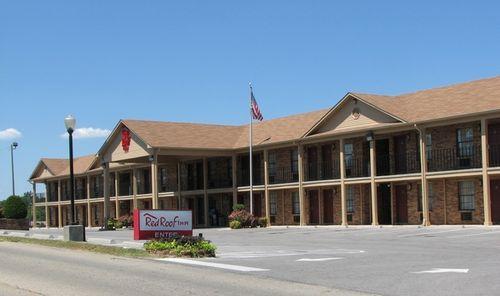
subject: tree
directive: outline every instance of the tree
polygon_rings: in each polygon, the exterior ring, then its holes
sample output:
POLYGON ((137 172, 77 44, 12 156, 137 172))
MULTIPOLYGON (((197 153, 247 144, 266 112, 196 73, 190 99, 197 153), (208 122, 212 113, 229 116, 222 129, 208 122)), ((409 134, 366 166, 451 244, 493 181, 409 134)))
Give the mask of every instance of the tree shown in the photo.
POLYGON ((27 214, 27 207, 25 203, 21 197, 17 196, 11 196, 4 201, 3 206, 3 213, 5 217, 5 218, 14 219, 22 219, 26 218, 27 214))

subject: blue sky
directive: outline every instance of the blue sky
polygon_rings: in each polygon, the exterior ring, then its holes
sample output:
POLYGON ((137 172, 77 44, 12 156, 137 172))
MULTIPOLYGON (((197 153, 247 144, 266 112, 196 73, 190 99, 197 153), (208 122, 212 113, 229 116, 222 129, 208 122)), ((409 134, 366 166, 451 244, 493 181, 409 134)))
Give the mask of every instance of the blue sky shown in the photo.
MULTIPOLYGON (((63 117, 68 114, 74 114, 79 128, 112 129, 119 119, 125 118, 229 124, 243 124, 248 122, 248 82, 252 80, 256 97, 266 119, 333 106, 347 91, 395 94, 498 75, 500 71, 500 4, 496 1, 416 1, 412 2, 394 1, 84 1, 14 1, 0 0, 0 200, 11 193, 9 144, 14 140, 9 127, 20 132, 15 139, 20 145, 15 153, 17 193, 31 189, 26 181, 40 157, 67 157, 67 141, 60 136, 64 131, 63 117)), ((75 155, 95 153, 105 139, 101 137, 76 139, 75 155)))

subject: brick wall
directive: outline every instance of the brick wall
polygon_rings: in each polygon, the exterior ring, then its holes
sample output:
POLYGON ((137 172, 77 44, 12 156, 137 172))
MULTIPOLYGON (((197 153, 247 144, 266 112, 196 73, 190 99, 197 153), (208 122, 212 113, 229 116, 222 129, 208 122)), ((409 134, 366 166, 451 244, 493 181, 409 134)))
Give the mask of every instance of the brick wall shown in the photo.
POLYGON ((471 179, 450 180, 446 180, 446 200, 447 224, 484 224, 484 212, 481 181, 479 178, 469 178, 471 179), (472 213, 472 221, 462 221, 461 217, 461 213, 459 209, 459 205, 458 184, 459 181, 466 181, 469 180, 474 180, 475 194, 474 200, 475 204, 475 209, 472 213))
POLYGON ((9 219, 1 218, 0 221, 0 229, 17 230, 29 230, 29 220, 27 219, 9 219))
POLYGON ((452 125, 428 128, 425 133, 430 133, 432 138, 432 149, 452 148, 456 146, 456 130, 459 128, 467 128, 469 127, 473 129, 474 140, 474 144, 479 145, 481 144, 480 121, 473 121, 475 122, 464 123, 452 125))

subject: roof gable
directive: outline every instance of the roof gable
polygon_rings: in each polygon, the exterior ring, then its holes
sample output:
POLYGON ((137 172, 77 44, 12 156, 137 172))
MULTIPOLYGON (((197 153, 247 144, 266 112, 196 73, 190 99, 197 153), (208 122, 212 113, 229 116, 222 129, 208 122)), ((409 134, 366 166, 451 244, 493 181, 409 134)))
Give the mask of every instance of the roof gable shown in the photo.
MULTIPOLYGON (((112 132, 101 147, 98 153, 98 156, 101 162, 119 162, 130 159, 148 156, 152 153, 152 149, 151 145, 138 136, 137 132, 123 121, 121 119, 112 132), (125 128, 130 131, 130 144, 127 152, 122 146, 122 130, 125 128)), ((97 162, 94 161, 92 168, 96 166, 97 162)))
POLYGON ((378 106, 369 103, 353 94, 348 93, 344 98, 326 113, 304 136, 304 137, 316 134, 334 133, 359 129, 371 128, 379 126, 404 122, 404 120, 382 109, 378 106))
POLYGON ((353 94, 358 97, 372 104, 379 106, 401 118, 403 118, 408 122, 416 123, 449 118, 454 117, 471 115, 489 112, 495 112, 500 110, 500 76, 484 79, 442 87, 425 90, 394 96, 382 96, 367 94, 353 94))

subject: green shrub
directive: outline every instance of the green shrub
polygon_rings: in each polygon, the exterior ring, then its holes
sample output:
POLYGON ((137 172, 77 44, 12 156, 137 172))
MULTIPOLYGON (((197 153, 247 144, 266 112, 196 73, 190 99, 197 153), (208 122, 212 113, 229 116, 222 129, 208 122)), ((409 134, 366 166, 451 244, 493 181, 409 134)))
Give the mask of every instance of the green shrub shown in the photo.
POLYGON ((240 211, 245 210, 245 205, 243 204, 235 204, 233 207, 233 211, 240 211))
POLYGON ((266 217, 262 217, 258 219, 258 223, 259 227, 267 227, 268 225, 268 221, 266 217))
POLYGON ((17 196, 10 196, 3 204, 3 214, 5 218, 12 219, 22 219, 26 218, 27 214, 27 207, 21 197, 17 196))
POLYGON ((237 220, 234 220, 229 223, 229 227, 232 229, 238 229, 242 228, 242 224, 241 222, 237 220))
POLYGON ((177 236, 167 239, 152 240, 144 244, 146 251, 162 256, 192 257, 215 257, 216 246, 209 241, 199 237, 187 236, 177 236))
POLYGON ((106 222, 105 226, 107 230, 113 230, 115 229, 115 225, 116 221, 114 218, 108 218, 108 220, 106 222))

